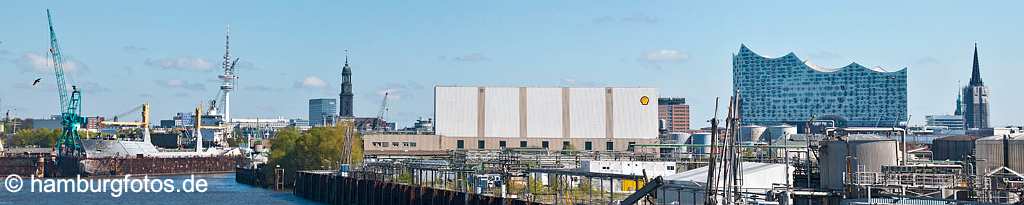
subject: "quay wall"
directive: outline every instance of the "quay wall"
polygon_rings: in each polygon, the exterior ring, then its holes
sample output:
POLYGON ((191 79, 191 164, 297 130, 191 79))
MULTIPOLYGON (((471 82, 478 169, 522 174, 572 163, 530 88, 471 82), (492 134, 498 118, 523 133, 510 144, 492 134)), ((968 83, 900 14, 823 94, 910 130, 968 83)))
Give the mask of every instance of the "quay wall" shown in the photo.
POLYGON ((467 205, 541 205, 540 203, 530 202, 517 199, 495 197, 470 193, 424 187, 420 187, 374 180, 366 180, 342 176, 324 172, 304 172, 297 172, 296 182, 294 189, 294 195, 320 203, 344 205, 350 204, 373 205, 409 205, 432 204, 467 205))
POLYGON ((49 163, 48 157, 43 158, 43 162, 42 166, 39 162, 41 157, 27 156, 20 156, 16 157, 0 157, 0 176, 5 177, 9 175, 14 174, 21 176, 37 175, 42 171, 47 169, 42 167, 52 167, 53 163, 49 163))
POLYGON ((238 157, 193 157, 171 158, 89 158, 80 160, 76 163, 71 163, 66 166, 57 166, 53 157, 23 156, 16 156, 12 157, 0 157, 0 176, 6 176, 12 174, 23 176, 33 175, 51 177, 72 177, 79 174, 86 176, 105 176, 138 175, 164 175, 210 173, 231 173, 242 160, 238 157))
POLYGON ((242 158, 236 157, 182 157, 180 158, 89 158, 81 161, 82 168, 90 175, 105 176, 115 176, 131 174, 134 175, 159 175, 207 173, 231 173, 239 164, 242 158))
POLYGON ((261 187, 268 187, 270 184, 267 182, 265 182, 265 176, 261 173, 260 169, 253 169, 238 167, 235 170, 236 182, 252 186, 261 187))

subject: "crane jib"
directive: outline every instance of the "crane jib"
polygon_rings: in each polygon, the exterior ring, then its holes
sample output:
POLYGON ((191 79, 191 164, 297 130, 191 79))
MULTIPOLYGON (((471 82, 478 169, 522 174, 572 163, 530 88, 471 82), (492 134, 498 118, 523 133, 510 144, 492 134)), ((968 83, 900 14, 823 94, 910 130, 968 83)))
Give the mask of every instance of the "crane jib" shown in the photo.
POLYGON ((80 91, 77 87, 73 86, 69 96, 63 68, 64 61, 54 27, 51 12, 47 9, 47 16, 50 38, 50 46, 49 51, 54 72, 57 82, 57 89, 59 97, 59 101, 62 120, 62 132, 55 146, 55 150, 58 154, 59 163, 64 160, 78 158, 84 155, 84 151, 78 131, 86 121, 81 112, 82 111, 81 104, 82 95, 80 91))

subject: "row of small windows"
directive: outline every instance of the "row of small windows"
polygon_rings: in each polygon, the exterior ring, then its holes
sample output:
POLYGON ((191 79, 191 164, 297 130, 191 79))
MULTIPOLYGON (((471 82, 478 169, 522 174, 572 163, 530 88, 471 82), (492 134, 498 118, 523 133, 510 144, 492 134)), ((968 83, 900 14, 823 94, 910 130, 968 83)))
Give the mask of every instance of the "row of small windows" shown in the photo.
POLYGON ((418 143, 414 142, 372 142, 370 146, 377 147, 416 147, 418 143))
MULTIPOLYGON (((575 148, 570 141, 562 141, 562 150, 575 150, 575 148)), ((590 151, 594 150, 593 147, 593 142, 589 141, 585 141, 583 150, 590 151)), ((456 140, 456 149, 466 149, 465 140, 456 140)), ((486 140, 477 140, 477 149, 486 149, 486 140)), ((605 142, 605 151, 614 151, 614 142, 605 142)), ((549 141, 541 141, 541 148, 550 149, 550 145, 549 141)), ((529 147, 528 141, 519 141, 519 148, 525 148, 529 147)), ((507 141, 499 141, 499 148, 508 148, 507 141)), ((634 146, 637 142, 628 142, 627 150, 632 151, 634 146)))

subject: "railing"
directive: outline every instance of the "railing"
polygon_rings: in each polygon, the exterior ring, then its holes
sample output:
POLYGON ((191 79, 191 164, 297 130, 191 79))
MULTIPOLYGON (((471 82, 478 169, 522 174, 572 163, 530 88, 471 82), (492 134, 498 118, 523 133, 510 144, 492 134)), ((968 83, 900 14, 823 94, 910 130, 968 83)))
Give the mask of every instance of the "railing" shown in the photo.
POLYGON ((851 183, 855 185, 895 186, 905 186, 931 188, 949 188, 961 186, 961 183, 956 183, 960 180, 959 176, 951 174, 934 174, 912 173, 891 174, 876 172, 858 172, 854 174, 854 178, 851 183))

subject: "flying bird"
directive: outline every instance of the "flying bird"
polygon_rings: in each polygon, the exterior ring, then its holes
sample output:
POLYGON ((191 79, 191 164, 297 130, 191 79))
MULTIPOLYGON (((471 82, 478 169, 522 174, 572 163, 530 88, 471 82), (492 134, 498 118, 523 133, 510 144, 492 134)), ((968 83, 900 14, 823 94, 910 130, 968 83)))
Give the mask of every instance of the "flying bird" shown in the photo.
POLYGON ((32 84, 34 86, 35 86, 39 83, 40 83, 42 78, 38 78, 34 80, 32 84))

